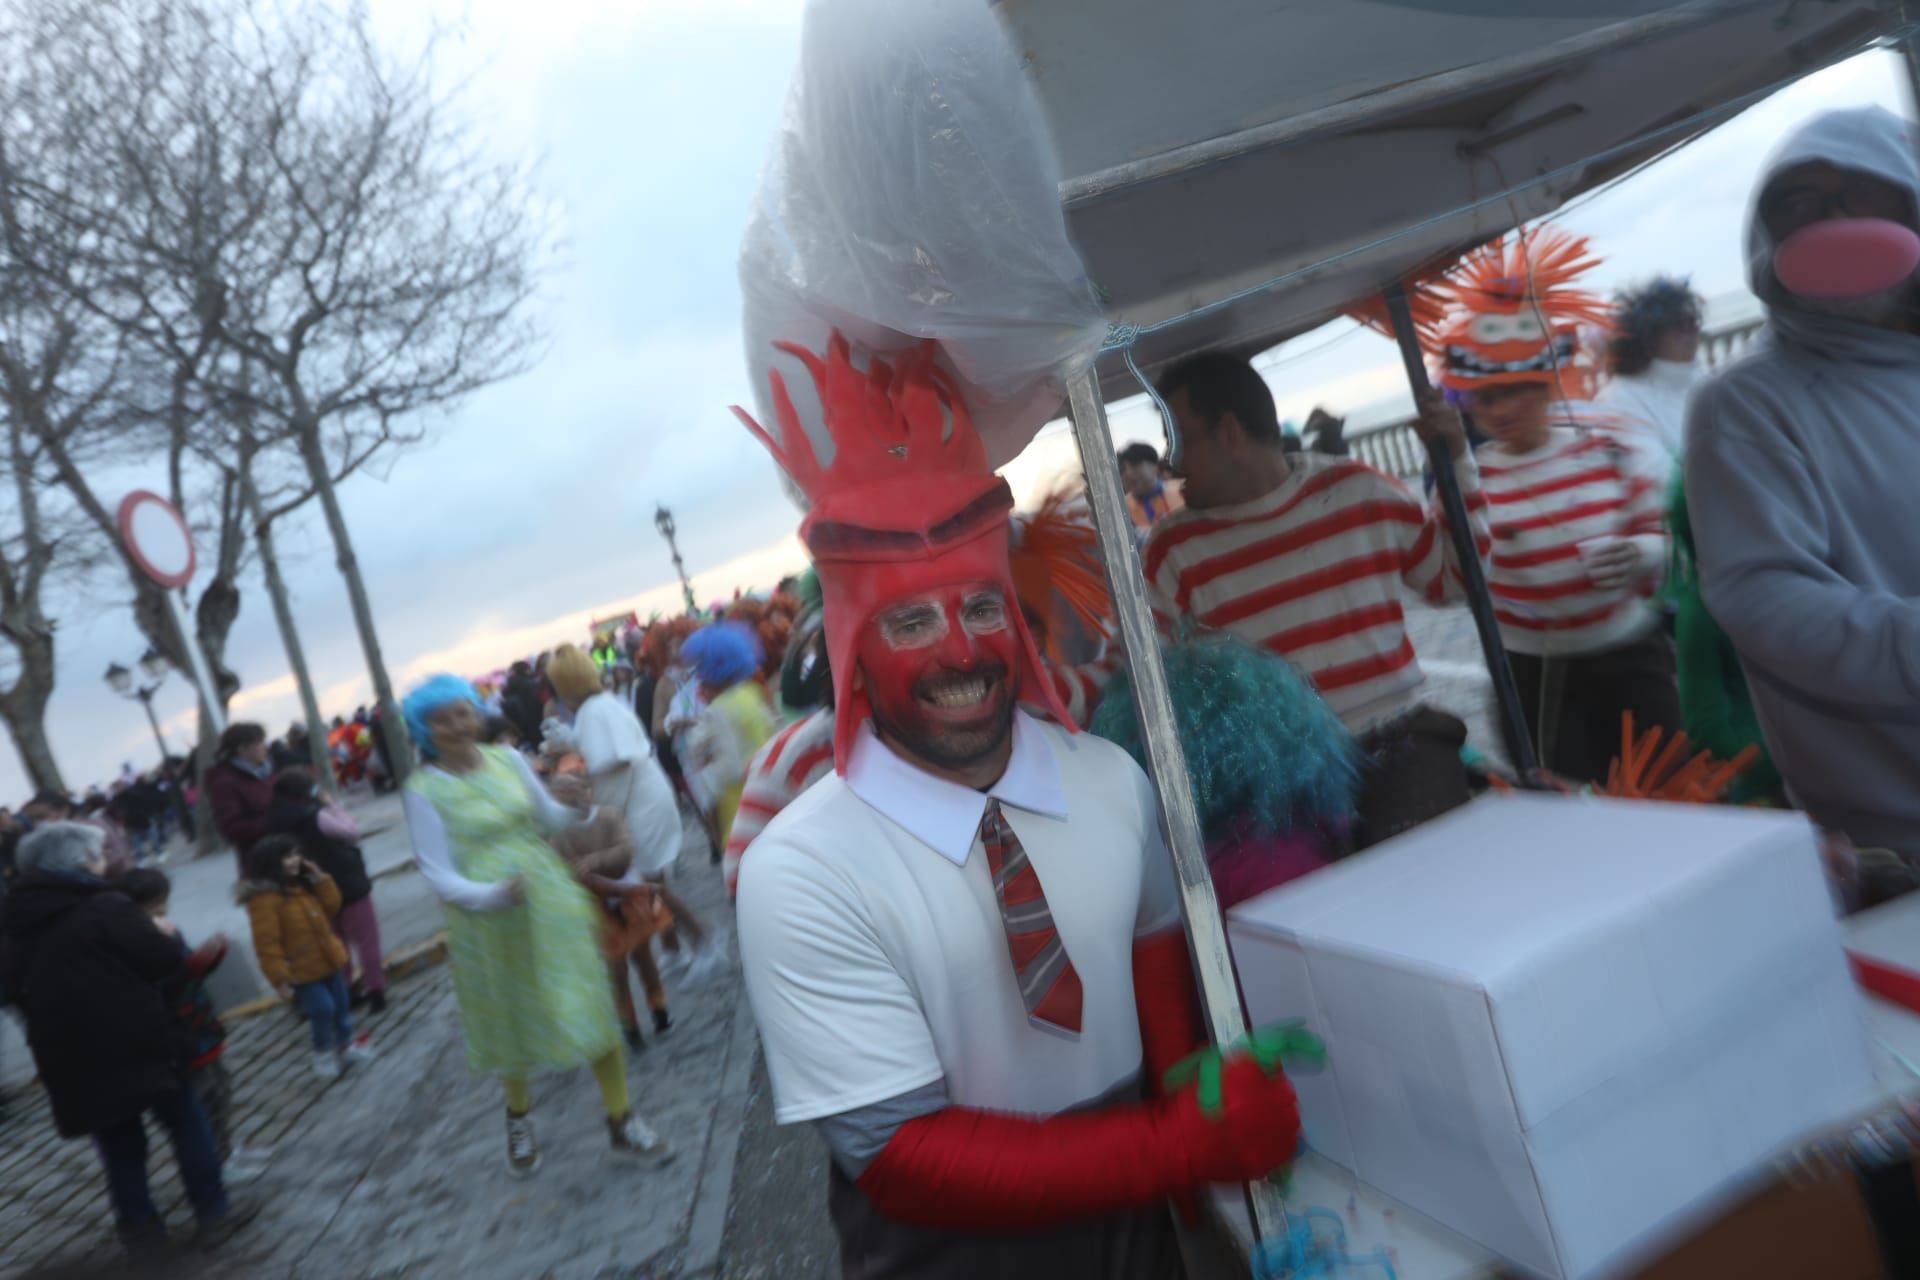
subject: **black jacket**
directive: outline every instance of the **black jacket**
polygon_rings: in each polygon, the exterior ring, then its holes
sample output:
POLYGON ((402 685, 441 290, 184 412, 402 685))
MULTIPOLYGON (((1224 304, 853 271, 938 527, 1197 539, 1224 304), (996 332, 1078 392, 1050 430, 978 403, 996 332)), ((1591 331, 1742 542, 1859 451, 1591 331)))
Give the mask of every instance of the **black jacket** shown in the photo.
POLYGON ((66 1138, 91 1134, 137 1114, 187 1085, 189 1048, 184 1031, 170 1016, 161 984, 175 975, 183 956, 178 941, 163 934, 140 908, 101 879, 36 872, 19 875, 0 907, 0 971, 25 1017, 28 1042, 50 1098, 56 1127, 66 1138))
POLYGON ((322 805, 315 800, 291 801, 276 797, 269 806, 267 820, 270 833, 291 835, 298 841, 304 854, 332 878, 340 892, 343 907, 369 897, 371 886, 361 849, 356 845, 330 836, 321 830, 317 821, 322 805))

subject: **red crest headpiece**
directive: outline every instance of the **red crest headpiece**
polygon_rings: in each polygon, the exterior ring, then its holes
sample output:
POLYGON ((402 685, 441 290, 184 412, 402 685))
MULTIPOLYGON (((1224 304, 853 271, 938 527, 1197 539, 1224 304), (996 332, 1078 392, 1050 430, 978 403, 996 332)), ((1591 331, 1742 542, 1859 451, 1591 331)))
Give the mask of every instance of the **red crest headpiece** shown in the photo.
POLYGON ((1611 310, 1601 298, 1574 286, 1575 281, 1598 263, 1585 238, 1548 225, 1506 241, 1489 244, 1471 254, 1437 286, 1454 313, 1437 338, 1444 358, 1440 381, 1457 391, 1520 383, 1552 383, 1573 364, 1581 324, 1606 325, 1611 310))
MULTIPOLYGON (((1009 515, 1014 504, 1007 482, 995 474, 954 381, 937 363, 931 341, 902 354, 895 364, 871 357, 864 373, 854 365, 848 340, 836 332, 824 357, 784 342, 775 347, 801 361, 812 375, 834 450, 830 463, 821 464, 780 371, 768 375, 778 439, 737 406, 734 411, 807 497, 810 506, 799 533, 812 555, 821 584, 828 651, 836 698, 835 766, 844 773, 854 733, 871 712, 865 695, 854 688, 856 639, 884 605, 945 585, 978 581, 999 584, 1011 603, 1017 598, 1009 565, 1009 515)), ((1027 669, 1016 673, 1022 698, 1042 701, 1063 725, 1072 726, 1048 679, 1018 607, 1010 609, 1027 669)))

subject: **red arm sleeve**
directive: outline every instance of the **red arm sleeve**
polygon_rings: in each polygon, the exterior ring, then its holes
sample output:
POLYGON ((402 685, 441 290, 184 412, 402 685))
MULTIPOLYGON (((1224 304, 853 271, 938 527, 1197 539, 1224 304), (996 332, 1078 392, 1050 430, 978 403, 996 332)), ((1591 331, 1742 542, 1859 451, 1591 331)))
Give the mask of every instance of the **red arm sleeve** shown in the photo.
POLYGON ((903 1223, 967 1232, 1012 1233, 1104 1214, 1149 1207, 1202 1181, 1240 1181, 1264 1175, 1290 1158, 1298 1137, 1298 1114, 1292 1091, 1283 1074, 1267 1075, 1253 1059, 1238 1054, 1224 1067, 1222 1111, 1216 1117, 1203 1114, 1191 1088, 1171 1097, 1099 1111, 1030 1118, 952 1107, 904 1123, 857 1182, 880 1213, 903 1223))
POLYGON ((1150 1094, 1159 1092, 1166 1071, 1206 1043, 1186 936, 1176 928, 1137 941, 1133 950, 1133 981, 1141 1032, 1144 1072, 1150 1094))

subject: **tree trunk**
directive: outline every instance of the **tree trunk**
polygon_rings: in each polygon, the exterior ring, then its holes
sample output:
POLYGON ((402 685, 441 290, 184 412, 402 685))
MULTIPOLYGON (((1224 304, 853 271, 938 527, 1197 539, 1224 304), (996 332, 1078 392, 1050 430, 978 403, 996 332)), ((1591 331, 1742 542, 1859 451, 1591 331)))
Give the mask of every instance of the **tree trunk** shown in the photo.
POLYGON ((10 737, 35 792, 47 791, 68 794, 67 788, 46 736, 44 718, 9 716, 5 717, 10 737))
POLYGON ((309 753, 316 778, 330 794, 336 787, 327 745, 327 735, 301 641, 291 608, 289 595, 281 573, 268 521, 249 467, 241 470, 239 479, 248 509, 255 523, 255 541, 262 561, 267 589, 288 661, 300 695, 307 732, 309 753))
POLYGON ((351 607, 380 712, 380 727, 388 749, 392 783, 403 785, 412 769, 412 747, 383 658, 369 600, 321 444, 317 422, 301 422, 297 431, 300 453, 316 495, 320 501, 337 554, 337 564, 347 587, 351 607))
POLYGON ((194 857, 205 857, 220 853, 225 844, 214 825, 211 801, 204 783, 205 773, 214 765, 218 742, 203 702, 196 698, 197 711, 196 724, 197 739, 188 753, 193 763, 193 774, 196 790, 196 800, 194 808, 194 857))
POLYGON ((54 686, 54 644, 50 633, 20 648, 21 674, 11 688, 0 693, 0 719, 4 719, 18 755, 35 791, 54 791, 66 794, 67 788, 46 735, 44 714, 54 686))

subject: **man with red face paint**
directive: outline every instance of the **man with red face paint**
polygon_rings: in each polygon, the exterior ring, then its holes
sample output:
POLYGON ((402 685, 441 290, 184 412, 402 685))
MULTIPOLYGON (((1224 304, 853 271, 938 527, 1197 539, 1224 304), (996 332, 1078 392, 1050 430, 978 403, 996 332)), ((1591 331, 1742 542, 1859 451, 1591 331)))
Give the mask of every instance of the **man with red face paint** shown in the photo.
POLYGON ((1913 127, 1884 108, 1861 108, 1820 114, 1781 141, 1755 188, 1747 242, 1750 285, 1769 310, 1766 332, 1753 349, 1697 388, 1688 415, 1685 479, 1704 601, 1739 653, 1766 742, 1794 801, 1859 845, 1891 849, 1913 864, 1920 859, 1920 570, 1913 513, 1915 476, 1920 476, 1920 302, 1914 271, 1920 260, 1920 178, 1913 127))
POLYGON ((781 1123, 813 1122, 832 1151, 829 1203, 848 1277, 1157 1277, 1181 1274, 1166 1201, 1206 1183, 1260 1177, 1292 1156, 1298 1116, 1286 1078, 1237 1053, 1224 1063, 1221 1106, 1204 1110, 1192 1088, 1166 1095, 1153 1086, 1199 1041, 1197 1010, 1170 862, 1158 836, 1157 801, 1144 775, 1116 746, 1071 732, 1014 597, 1008 558, 1009 489, 991 470, 959 395, 928 347, 860 369, 842 338, 825 355, 782 347, 811 372, 834 451, 822 468, 781 375, 770 378, 778 436, 746 419, 811 502, 801 531, 820 576, 835 700, 836 769, 770 821, 741 868, 737 904, 743 965, 781 1123), (1056 725, 1017 709, 1023 692, 1054 705, 1056 725))

